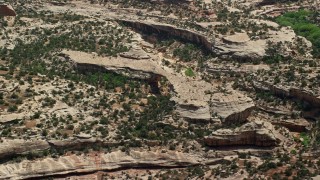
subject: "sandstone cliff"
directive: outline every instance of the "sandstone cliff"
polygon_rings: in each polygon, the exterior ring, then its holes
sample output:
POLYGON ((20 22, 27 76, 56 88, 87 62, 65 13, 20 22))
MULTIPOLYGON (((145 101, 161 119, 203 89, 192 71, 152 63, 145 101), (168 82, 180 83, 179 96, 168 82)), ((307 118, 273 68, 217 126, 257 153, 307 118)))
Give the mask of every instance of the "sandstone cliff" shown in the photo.
POLYGON ((63 175, 73 173, 85 173, 94 172, 99 170, 110 171, 132 168, 144 168, 159 167, 157 168, 166 167, 184 167, 188 166, 199 165, 202 159, 194 155, 170 151, 166 153, 146 151, 148 152, 134 151, 130 151, 130 154, 120 151, 109 153, 90 153, 87 155, 75 156, 77 155, 63 156, 56 159, 50 158, 46 158, 41 160, 31 161, 24 161, 20 163, 4 164, 0 165, 0 179, 20 179, 41 177, 45 177, 55 175, 63 175))
POLYGON ((174 37, 182 39, 186 41, 192 42, 198 44, 202 46, 207 50, 211 52, 214 44, 214 41, 210 41, 206 36, 194 31, 180 28, 167 24, 163 24, 150 21, 140 21, 122 20, 118 20, 121 22, 127 25, 136 29, 144 32, 160 34, 161 32, 161 35, 167 34, 174 37))

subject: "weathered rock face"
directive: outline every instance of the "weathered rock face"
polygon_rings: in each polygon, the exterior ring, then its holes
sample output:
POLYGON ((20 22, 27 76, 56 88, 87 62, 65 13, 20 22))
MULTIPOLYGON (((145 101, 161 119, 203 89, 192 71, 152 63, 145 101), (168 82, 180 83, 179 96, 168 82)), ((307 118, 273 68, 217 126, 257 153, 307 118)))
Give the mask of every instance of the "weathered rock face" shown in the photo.
POLYGON ((299 99, 300 100, 307 102, 313 106, 318 107, 320 107, 320 97, 312 94, 311 92, 308 92, 302 89, 291 88, 289 94, 290 92, 290 95, 294 97, 299 99))
POLYGON ((183 117, 184 117, 188 120, 194 120, 198 122, 201 121, 207 121, 211 119, 211 116, 209 106, 198 106, 190 104, 180 104, 177 108, 177 112, 183 117))
POLYGON ((266 147, 275 146, 277 145, 279 140, 273 132, 274 130, 273 125, 267 122, 257 121, 255 122, 251 122, 244 125, 234 130, 226 129, 220 129, 214 132, 210 136, 206 136, 204 139, 204 143, 208 146, 216 147, 223 146, 249 145, 266 147))
POLYGON ((119 143, 117 142, 111 142, 103 141, 102 139, 77 137, 78 138, 73 138, 62 140, 49 140, 51 141, 43 140, 31 140, 13 139, 15 140, 7 139, 3 139, 3 142, 1 143, 0 150, 0 160, 5 160, 18 155, 26 154, 29 152, 39 152, 52 148, 56 149, 73 150, 81 150, 85 148, 85 147, 102 146, 112 146, 119 145, 119 143))
POLYGON ((78 156, 74 155, 61 157, 57 159, 50 158, 34 161, 24 161, 19 164, 17 163, 0 165, 0 179, 20 179, 41 177, 45 177, 55 175, 64 175, 72 173, 85 173, 94 172, 100 170, 118 170, 130 168, 171 167, 185 167, 200 164, 201 159, 197 156, 183 153, 170 151, 166 153, 147 151, 149 152, 132 151, 128 154, 124 152, 118 151, 106 154, 102 153, 93 153, 91 154, 78 156))
POLYGON ((67 4, 64 2, 54 1, 49 2, 53 5, 58 6, 63 6, 67 4))
POLYGON ((289 120, 283 121, 285 120, 279 121, 275 121, 271 123, 274 125, 278 125, 283 126, 289 129, 290 131, 295 132, 304 132, 308 131, 309 126, 310 128, 310 124, 307 120, 303 119, 300 119, 296 120, 289 120))
POLYGON ((0 159, 7 158, 9 158, 13 156, 29 152, 34 151, 42 151, 48 149, 49 149, 50 146, 46 141, 42 140, 26 140, 16 139, 14 140, 5 140, 1 143, 0 150, 0 159))
POLYGON ((181 29, 171 25, 167 24, 162 24, 154 22, 137 21, 123 20, 118 20, 121 22, 129 26, 144 32, 153 33, 164 35, 167 34, 167 35, 183 39, 184 40, 198 44, 204 47, 207 51, 212 52, 212 49, 214 42, 211 42, 206 36, 199 34, 201 33, 190 31, 192 30, 181 29))
POLYGON ((316 107, 320 107, 320 96, 314 95, 314 94, 303 89, 299 89, 290 87, 282 86, 277 86, 264 82, 254 82, 253 85, 257 90, 268 91, 272 92, 273 93, 278 96, 287 97, 292 97, 305 102, 309 103, 311 106, 316 107))
POLYGON ((16 13, 12 7, 12 6, 4 4, 1 4, 0 7, 0 16, 16 16, 16 13))
POLYGON ((120 56, 126 58, 134 59, 138 60, 143 59, 148 59, 151 57, 149 56, 141 49, 132 49, 128 52, 126 52, 120 53, 120 56))
POLYGON ((219 118, 223 118, 222 123, 225 124, 229 124, 242 123, 246 121, 248 116, 252 113, 251 112, 255 107, 255 105, 252 99, 236 91, 232 91, 230 86, 229 89, 229 96, 224 93, 216 93, 212 95, 210 104, 211 103, 210 107, 213 114, 216 114, 220 116, 219 118))

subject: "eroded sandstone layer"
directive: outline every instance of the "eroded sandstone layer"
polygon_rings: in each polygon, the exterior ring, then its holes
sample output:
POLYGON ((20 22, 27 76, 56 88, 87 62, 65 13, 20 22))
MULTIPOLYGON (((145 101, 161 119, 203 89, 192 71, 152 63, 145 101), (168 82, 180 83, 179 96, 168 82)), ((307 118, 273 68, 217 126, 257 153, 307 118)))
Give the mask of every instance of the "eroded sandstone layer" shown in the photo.
POLYGON ((204 138, 204 143, 209 146, 215 147, 226 146, 249 145, 260 146, 264 147, 275 146, 279 143, 279 136, 278 138, 276 134, 274 134, 274 129, 272 125, 270 123, 266 122, 258 121, 254 121, 256 122, 252 122, 245 124, 242 126, 233 130, 229 129, 220 129, 212 133, 211 135, 204 138))
POLYGON ((143 152, 139 151, 132 151, 128 154, 124 152, 118 151, 117 152, 107 153, 95 153, 79 156, 73 155, 60 157, 55 159, 53 158, 46 158, 41 160, 31 161, 24 161, 20 163, 4 164, 0 165, 0 177, 3 179, 20 179, 41 177, 45 177, 55 175, 63 175, 73 173, 85 173, 94 172, 100 170, 110 171, 131 168, 144 168, 159 167, 157 168, 166 167, 183 167, 195 165, 199 165, 202 159, 195 155, 170 151, 165 153, 146 151, 143 152))

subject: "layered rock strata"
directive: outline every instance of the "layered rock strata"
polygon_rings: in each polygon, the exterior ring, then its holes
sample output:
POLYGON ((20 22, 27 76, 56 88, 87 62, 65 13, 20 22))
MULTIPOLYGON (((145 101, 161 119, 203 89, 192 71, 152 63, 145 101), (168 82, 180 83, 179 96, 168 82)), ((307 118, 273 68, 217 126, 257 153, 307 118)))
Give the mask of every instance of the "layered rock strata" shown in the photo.
POLYGON ((146 151, 148 152, 134 151, 130 151, 130 153, 121 152, 120 150, 115 152, 107 153, 90 153, 86 155, 82 155, 78 156, 74 155, 60 157, 56 159, 52 158, 47 158, 34 161, 29 161, 25 160, 20 163, 4 164, 0 165, 0 179, 21 179, 43 177, 72 174, 76 173, 81 174, 99 171, 112 171, 131 168, 147 168, 156 167, 161 168, 183 167, 199 165, 202 159, 194 155, 170 151, 165 153, 146 151))
POLYGON ((220 129, 216 131, 215 131, 209 136, 204 137, 204 141, 205 145, 214 147, 225 146, 236 146, 243 145, 247 146, 248 145, 266 147, 276 146, 277 145, 280 138, 276 137, 278 136, 273 133, 275 131, 272 125, 273 124, 267 123, 269 122, 255 121, 257 122, 252 122, 245 124, 242 126, 233 130, 229 129, 220 129))
POLYGON ((219 118, 221 118, 223 124, 236 124, 245 122, 253 109, 255 108, 255 104, 254 104, 252 99, 236 91, 231 90, 231 87, 229 87, 230 91, 229 89, 228 95, 225 93, 216 93, 212 95, 210 103, 211 107, 212 113, 215 114, 219 115, 219 118))

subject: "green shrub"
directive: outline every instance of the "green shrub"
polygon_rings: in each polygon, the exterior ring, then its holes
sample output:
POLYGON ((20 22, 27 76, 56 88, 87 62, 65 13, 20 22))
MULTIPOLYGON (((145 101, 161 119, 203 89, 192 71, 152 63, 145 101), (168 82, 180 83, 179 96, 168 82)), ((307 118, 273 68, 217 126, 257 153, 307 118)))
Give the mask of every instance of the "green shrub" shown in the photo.
POLYGON ((195 76, 195 74, 191 68, 187 68, 185 72, 185 75, 191 77, 195 76))
POLYGON ((317 16, 313 15, 315 14, 315 12, 304 10, 300 10, 296 12, 290 12, 283 14, 285 15, 280 16, 276 19, 277 23, 278 23, 283 26, 291 26, 295 32, 299 35, 304 37, 311 41, 313 45, 313 55, 317 57, 320 57, 320 28, 317 24, 316 26, 315 20, 312 18, 317 16))

